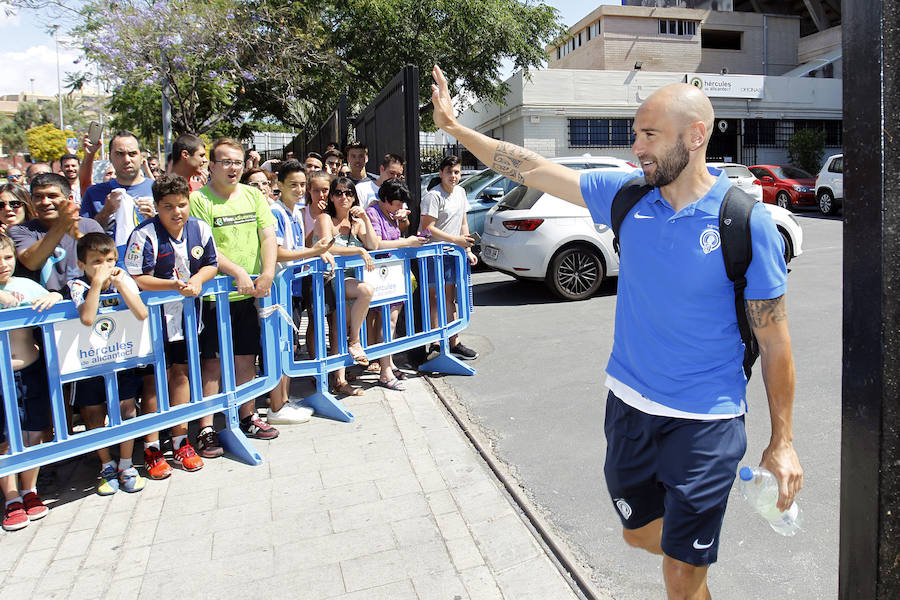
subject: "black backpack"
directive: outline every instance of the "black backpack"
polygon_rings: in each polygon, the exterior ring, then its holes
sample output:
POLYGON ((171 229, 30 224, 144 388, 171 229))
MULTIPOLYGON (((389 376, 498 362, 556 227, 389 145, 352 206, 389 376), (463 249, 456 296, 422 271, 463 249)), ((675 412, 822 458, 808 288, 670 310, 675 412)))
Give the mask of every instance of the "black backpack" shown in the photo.
MULTIPOLYGON (((750 226, 750 215, 756 201, 744 191, 732 186, 725 195, 719 211, 719 229, 722 253, 727 275, 734 285, 735 309, 740 335, 745 347, 743 367, 748 382, 752 374, 752 367, 759 355, 758 343, 749 324, 744 303, 744 290, 747 284, 745 275, 752 258, 752 248, 750 226)), ((619 253, 618 235, 623 221, 631 210, 652 188, 642 176, 629 181, 617 191, 611 206, 611 223, 614 236, 614 250, 619 253)))

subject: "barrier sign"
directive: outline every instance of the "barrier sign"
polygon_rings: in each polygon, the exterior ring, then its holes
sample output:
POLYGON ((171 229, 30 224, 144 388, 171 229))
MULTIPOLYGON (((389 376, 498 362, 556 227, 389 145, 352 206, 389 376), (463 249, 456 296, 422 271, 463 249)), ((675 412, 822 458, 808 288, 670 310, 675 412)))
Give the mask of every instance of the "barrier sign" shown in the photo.
POLYGON ((751 99, 764 99, 764 85, 765 77, 749 75, 727 75, 687 74, 686 81, 690 84, 700 89, 709 97, 717 97, 751 99))
POLYGON ((391 261, 393 262, 378 263, 373 271, 364 271, 363 281, 370 284, 374 287, 374 294, 371 302, 376 302, 382 300, 406 295, 404 268, 404 261, 391 261))
POLYGON ((149 330, 149 319, 140 321, 129 311, 99 314, 93 326, 86 326, 78 319, 71 319, 54 324, 54 333, 60 364, 60 373, 65 375, 91 368, 125 361, 138 357, 148 356, 153 352, 149 330))

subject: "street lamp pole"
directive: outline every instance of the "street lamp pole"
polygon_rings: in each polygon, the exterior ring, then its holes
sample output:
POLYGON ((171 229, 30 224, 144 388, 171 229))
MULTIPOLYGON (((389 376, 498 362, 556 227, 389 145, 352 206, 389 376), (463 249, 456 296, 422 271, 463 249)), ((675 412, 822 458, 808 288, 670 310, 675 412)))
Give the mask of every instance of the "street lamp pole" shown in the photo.
POLYGON ((57 80, 58 86, 58 90, 59 126, 61 131, 65 130, 63 118, 63 104, 61 90, 61 73, 59 53, 59 42, 58 33, 59 25, 55 25, 51 27, 56 43, 57 80))

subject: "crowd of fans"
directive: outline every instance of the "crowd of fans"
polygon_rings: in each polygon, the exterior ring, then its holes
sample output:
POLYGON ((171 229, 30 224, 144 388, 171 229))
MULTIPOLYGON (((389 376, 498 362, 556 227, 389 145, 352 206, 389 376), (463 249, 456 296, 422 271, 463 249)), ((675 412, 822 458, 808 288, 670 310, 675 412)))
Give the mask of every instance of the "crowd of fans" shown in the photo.
MULTIPOLYGON (((110 169, 94 176, 94 159, 102 145, 83 136, 84 160, 71 153, 61 157, 56 174, 47 163, 30 164, 25 172, 12 167, 0 187, 0 308, 28 304, 41 311, 67 297, 76 304, 82 324, 93 327, 99 307, 122 303, 140 321, 150 314, 139 292, 172 290, 195 300, 199 316, 198 335, 204 397, 220 392, 221 377, 216 302, 199 298, 202 285, 220 273, 233 277, 236 290, 228 296, 236 385, 257 377, 261 332, 256 300, 269 294, 276 271, 298 260, 318 258, 334 268, 334 255, 360 256, 370 272, 374 267, 371 251, 422 245, 432 239, 461 245, 474 265, 465 215, 468 204, 459 183, 460 161, 451 155, 441 165, 441 183, 421 200, 419 228, 410 227, 410 193, 404 178, 404 160, 394 153, 383 156, 377 176, 367 173, 367 146, 356 141, 340 151, 335 144, 298 160, 289 153, 284 161, 266 160, 231 138, 220 138, 208 147, 197 135, 179 135, 164 165, 142 153, 137 136, 121 130, 109 139, 110 169)), ((143 476, 132 463, 134 439, 97 451, 100 465, 97 493, 140 492, 149 479, 169 478, 175 466, 190 473, 224 453, 211 416, 202 418, 193 444, 186 423, 170 428, 171 465, 157 431, 143 437, 143 476)), ((348 274, 342 283, 348 306, 345 341, 329 334, 331 352, 339 352, 343 342, 358 367, 377 374, 382 387, 402 392, 407 375, 387 356, 370 362, 361 340, 364 326, 370 341, 384 340, 383 314, 389 315, 389 330, 393 336, 403 304, 369 311, 374 286, 348 274)), ((52 438, 46 367, 39 337, 22 328, 9 334, 24 443, 30 446, 52 438)), ((270 440, 279 435, 275 426, 308 422, 314 410, 290 397, 290 380, 285 376, 271 393, 265 420, 257 412, 255 398, 239 408, 240 428, 247 437, 270 440)), ((191 401, 185 335, 182 301, 162 305, 169 403, 174 407, 191 401)), ((0 479, 6 503, 2 529, 17 531, 48 512, 36 489, 37 468, 0 479)), ((314 324, 327 322, 329 333, 344 330, 335 323, 335 277, 327 278, 325 319, 313 315, 312 288, 309 277, 294 281, 290 308, 297 329, 305 322, 305 352, 314 357, 314 324)), ((157 412, 156 386, 151 366, 117 372, 121 419, 157 412)), ((76 381, 67 392, 70 427, 76 412, 87 430, 105 426, 107 403, 103 377, 76 381)), ((343 368, 330 374, 333 394, 357 396, 365 392, 343 368)), ((447 318, 456 315, 455 262, 445 261, 447 318)), ((474 360, 478 354, 452 337, 451 352, 460 359, 474 360)), ((0 401, 0 454, 8 451, 3 405, 0 401)), ((432 316, 438 300, 431 288, 432 316)))

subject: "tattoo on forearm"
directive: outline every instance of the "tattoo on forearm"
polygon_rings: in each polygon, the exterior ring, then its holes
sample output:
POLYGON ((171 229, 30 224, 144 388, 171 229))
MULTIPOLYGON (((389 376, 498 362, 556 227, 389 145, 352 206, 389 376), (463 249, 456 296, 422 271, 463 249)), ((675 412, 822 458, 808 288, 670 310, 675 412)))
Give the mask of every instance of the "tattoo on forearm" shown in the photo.
POLYGON ((524 183, 524 177, 521 172, 522 164, 531 161, 539 159, 539 155, 531 151, 506 142, 501 141, 497 147, 493 160, 492 168, 497 172, 519 183, 524 183))
POLYGON ((755 328, 762 328, 772 323, 777 323, 786 320, 787 316, 786 311, 786 305, 784 295, 777 298, 766 300, 746 300, 746 311, 750 325, 755 328))

